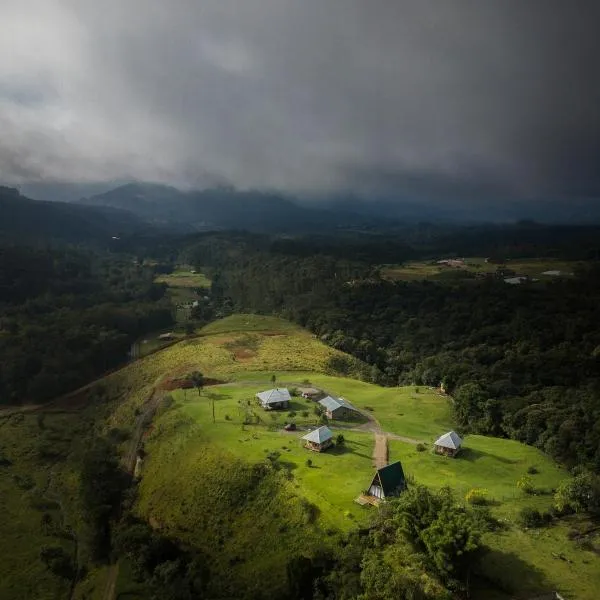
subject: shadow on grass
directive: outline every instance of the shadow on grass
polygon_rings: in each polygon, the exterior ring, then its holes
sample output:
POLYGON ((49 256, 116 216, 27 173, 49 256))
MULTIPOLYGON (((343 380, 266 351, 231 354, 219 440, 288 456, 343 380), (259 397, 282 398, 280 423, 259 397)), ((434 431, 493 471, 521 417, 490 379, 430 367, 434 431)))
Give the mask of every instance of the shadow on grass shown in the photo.
POLYGON ((290 473, 296 469, 297 469, 298 465, 295 463, 290 461, 280 460, 279 459, 278 463, 281 467, 290 473))
POLYGON ((528 563, 512 552, 504 552, 497 550, 489 550, 482 558, 477 574, 502 592, 518 595, 541 594, 547 593, 553 590, 552 586, 542 571, 536 567, 528 563))
POLYGON ((465 460, 470 462, 474 462, 485 457, 490 458, 499 462, 506 464, 515 464, 520 461, 516 460, 508 459, 504 457, 479 450, 474 449, 472 448, 464 447, 460 452, 453 460, 465 460))

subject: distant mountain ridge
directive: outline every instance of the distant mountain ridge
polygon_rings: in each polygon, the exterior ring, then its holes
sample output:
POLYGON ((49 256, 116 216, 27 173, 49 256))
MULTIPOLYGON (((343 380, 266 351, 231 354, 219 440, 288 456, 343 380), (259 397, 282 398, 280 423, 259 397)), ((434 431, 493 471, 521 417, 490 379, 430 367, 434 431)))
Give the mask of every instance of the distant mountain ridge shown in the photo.
POLYGON ((80 200, 79 203, 88 206, 107 206, 128 211, 153 224, 185 231, 199 231, 211 229, 240 229, 265 233, 288 232, 350 227, 385 222, 381 218, 358 214, 338 207, 331 209, 320 206, 308 206, 296 203, 284 195, 257 191, 239 191, 228 188, 220 188, 186 192, 164 185, 141 183, 133 183, 124 185, 104 193, 80 200))
POLYGON ((121 235, 148 230, 148 225, 132 213, 107 206, 87 206, 70 203, 33 200, 24 196, 15 188, 0 186, 0 234, 3 238, 18 241, 49 239, 71 242, 88 242, 109 240, 121 235))

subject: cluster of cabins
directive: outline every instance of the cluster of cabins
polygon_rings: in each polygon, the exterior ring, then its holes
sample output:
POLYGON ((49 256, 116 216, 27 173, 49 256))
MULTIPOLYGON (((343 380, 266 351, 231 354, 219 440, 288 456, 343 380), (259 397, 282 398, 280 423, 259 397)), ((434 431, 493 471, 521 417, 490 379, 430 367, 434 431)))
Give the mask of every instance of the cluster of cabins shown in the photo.
MULTIPOLYGON (((350 420, 357 417, 361 414, 360 411, 344 398, 327 395, 319 399, 324 394, 313 388, 301 388, 300 390, 302 397, 314 400, 320 405, 328 419, 336 420, 350 420)), ((281 410, 289 408, 291 400, 291 394, 287 388, 276 388, 257 393, 256 398, 265 410, 281 410)))
MULTIPOLYGON (((407 488, 406 479, 401 462, 397 461, 376 470, 372 480, 365 492, 356 500, 363 504, 369 503, 376 504, 387 498, 397 496, 407 488)), ((361 414, 359 410, 344 398, 327 395, 319 399, 324 394, 319 390, 312 388, 301 388, 301 397, 313 399, 319 403, 328 419, 338 419, 349 420, 361 414)), ((287 388, 276 388, 257 393, 256 397, 261 405, 266 410, 280 410, 289 408, 291 394, 287 388)), ((302 436, 305 448, 318 453, 326 450, 333 445, 333 433, 329 427, 321 426, 302 436)), ((438 438, 434 443, 434 453, 453 458, 459 453, 463 441, 455 431, 449 431, 438 438)))

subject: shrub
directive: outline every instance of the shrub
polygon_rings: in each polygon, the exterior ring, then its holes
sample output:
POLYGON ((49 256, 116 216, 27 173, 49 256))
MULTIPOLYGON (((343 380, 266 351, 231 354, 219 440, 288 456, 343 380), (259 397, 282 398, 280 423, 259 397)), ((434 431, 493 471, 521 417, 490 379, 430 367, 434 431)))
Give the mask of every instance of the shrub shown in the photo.
POLYGON ((344 437, 341 433, 337 435, 336 440, 336 445, 341 446, 343 446, 345 442, 345 438, 344 437))
POLYGON ((422 443, 418 443, 416 446, 416 451, 418 452, 422 452, 426 450, 426 448, 424 444, 422 443))
POLYGON ((517 486, 520 490, 529 495, 533 495, 536 491, 533 485, 532 478, 524 474, 517 482, 517 486))
POLYGON ((473 488, 466 493, 465 499, 469 504, 479 506, 486 505, 488 502, 488 490, 481 488, 473 488))
POLYGON ((519 511, 518 521, 521 526, 527 528, 536 528, 540 527, 544 524, 544 520, 542 516, 538 510, 531 507, 524 507, 519 511))
POLYGON ((295 387, 293 387, 289 389, 290 396, 295 397, 299 396, 299 392, 297 388, 295 387))
POLYGON ((296 416, 296 412, 292 410, 293 411, 288 412, 288 416, 291 418, 295 417, 296 416))
POLYGON ((231 419, 231 418, 227 413, 224 418, 226 419, 224 420, 230 421, 231 419))
POLYGON ((309 414, 309 412, 307 411, 302 411, 302 413, 301 414, 303 418, 308 418, 309 414))
POLYGON ((308 468, 311 468, 313 464, 312 460, 309 458, 308 458, 305 463, 308 468))
POLYGON ((532 466, 529 466, 527 470, 527 473, 531 475, 534 475, 539 473, 539 471, 536 466, 532 466))

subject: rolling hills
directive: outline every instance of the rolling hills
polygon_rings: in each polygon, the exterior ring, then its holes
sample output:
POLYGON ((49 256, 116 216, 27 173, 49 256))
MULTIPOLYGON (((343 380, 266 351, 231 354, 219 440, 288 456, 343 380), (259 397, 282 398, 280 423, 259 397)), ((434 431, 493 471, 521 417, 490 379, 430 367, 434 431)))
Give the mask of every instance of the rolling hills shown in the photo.
MULTIPOLYGON (((227 597, 236 589, 246 589, 249 597, 275 597, 285 590, 287 561, 299 553, 310 554, 322 546, 339 547, 345 534, 368 523, 375 509, 358 506, 353 499, 365 488, 372 474, 374 431, 389 433, 390 460, 401 460, 411 481, 437 488, 449 484, 461 500, 471 488, 486 488, 492 501, 490 509, 504 527, 498 532, 489 532, 485 540, 490 549, 484 564, 488 582, 474 598, 508 598, 516 592, 534 593, 556 588, 570 597, 591 598, 598 581, 600 558, 565 537, 574 520, 539 530, 522 530, 516 523, 517 512, 525 505, 545 510, 553 504, 551 492, 568 474, 537 450, 510 440, 467 435, 464 455, 454 460, 430 454, 431 442, 453 425, 449 399, 423 387, 384 388, 358 380, 364 366, 348 358, 351 377, 340 377, 332 367, 331 357, 346 357, 295 325, 273 317, 236 315, 213 323, 192 337, 137 361, 41 411, 14 415, 0 420, 3 465, 0 471, 0 489, 6 501, 6 517, 0 525, 0 534, 12 552, 1 551, 0 598, 61 598, 69 584, 48 572, 39 558, 41 546, 59 544, 88 566, 77 497, 79 462, 89 440, 98 435, 108 438, 125 455, 150 398, 160 399, 159 409, 143 440, 144 458, 133 511, 137 518, 152 525, 155 531, 203 554, 210 568, 209 597, 227 597), (302 432, 282 432, 282 423, 293 418, 301 427, 316 422, 311 402, 294 398, 294 416, 284 413, 272 418, 251 404, 255 393, 270 386, 274 374, 278 385, 294 386, 306 383, 349 399, 369 417, 368 423, 344 424, 334 432, 344 434, 345 444, 321 455, 306 452, 298 439, 302 432), (194 389, 181 389, 181 383, 195 370, 211 380, 200 393, 194 389), (537 493, 531 497, 517 488, 516 482, 534 466, 537 493), (247 406, 259 417, 258 423, 246 422, 247 406), (44 514, 49 514, 54 528, 40 526, 44 514), (420 452, 416 440, 425 445, 420 452)), ((103 598, 108 570, 104 566, 81 572, 73 597, 103 598)), ((121 561, 115 592, 129 598, 145 598, 145 590, 133 581, 128 561, 121 561)))

